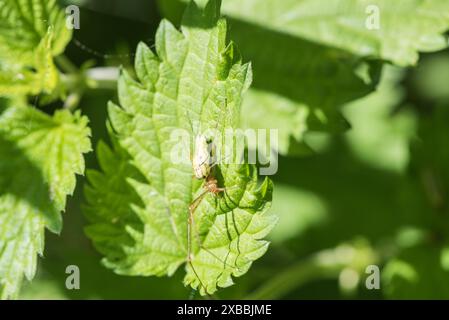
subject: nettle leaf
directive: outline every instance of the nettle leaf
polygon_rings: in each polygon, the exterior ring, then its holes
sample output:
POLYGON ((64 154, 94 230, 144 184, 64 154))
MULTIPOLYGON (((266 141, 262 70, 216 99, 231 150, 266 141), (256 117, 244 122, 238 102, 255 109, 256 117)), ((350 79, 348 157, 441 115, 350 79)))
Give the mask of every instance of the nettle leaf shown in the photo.
MULTIPOLYGON (((232 285, 232 278, 245 274, 252 262, 264 254, 269 244, 263 239, 275 224, 277 217, 267 212, 271 201, 272 183, 268 178, 259 186, 255 166, 246 164, 219 164, 214 170, 219 186, 226 188, 226 192, 216 195, 206 194, 194 214, 191 242, 188 241, 188 228, 189 206, 203 192, 202 181, 193 179, 192 161, 173 162, 172 151, 180 143, 172 134, 181 128, 192 137, 214 128, 222 134, 226 128, 237 128, 242 96, 252 81, 250 64, 242 64, 233 43, 226 45, 226 21, 220 18, 220 1, 213 0, 202 10, 193 3, 186 10, 180 31, 167 21, 162 22, 156 34, 156 54, 143 44, 138 47, 135 64, 137 82, 124 71, 119 80, 119 98, 121 107, 110 103, 109 114, 114 133, 112 139, 118 141, 113 151, 101 145, 98 151, 103 173, 95 172, 88 175, 91 185, 86 190, 89 207, 85 212, 93 224, 86 229, 98 249, 105 255, 104 264, 122 275, 171 275, 186 262, 185 284, 197 289, 203 294, 212 294, 220 287, 232 285), (140 176, 132 173, 131 164, 140 172, 140 176), (192 262, 188 263, 189 247, 192 254, 192 262)), ((220 140, 213 140, 219 151, 227 146, 220 140)))
MULTIPOLYGON (((251 61, 254 69, 254 83, 243 103, 242 110, 242 125, 251 128, 270 128, 277 129, 279 133, 279 153, 291 155, 303 155, 314 151, 313 146, 309 144, 309 132, 339 133, 348 129, 349 125, 341 114, 339 107, 346 103, 362 97, 375 90, 379 77, 381 65, 378 61, 366 61, 345 51, 306 40, 297 35, 290 34, 282 28, 273 28, 268 20, 259 25, 245 16, 264 14, 266 7, 256 6, 244 14, 237 15, 227 10, 230 1, 224 1, 224 12, 229 15, 230 35, 244 54, 245 58, 251 61), (266 120, 265 114, 270 114, 270 121, 266 120)), ((179 21, 177 12, 187 1, 175 0, 158 1, 162 12, 173 21, 179 21)), ((246 5, 239 4, 241 10, 247 10, 246 5)), ((276 2, 272 6, 281 6, 284 4, 276 2)))
POLYGON ((46 228, 56 233, 60 232, 62 225, 60 212, 65 209, 66 196, 73 193, 76 182, 75 174, 82 174, 84 170, 83 153, 90 151, 90 131, 87 126, 87 118, 65 111, 58 111, 51 117, 31 107, 7 107, 0 115, 0 279, 0 298, 17 298, 24 274, 30 281, 35 275, 37 254, 42 255, 44 243, 44 232, 46 228))
POLYGON ((89 205, 84 207, 84 211, 91 224, 85 228, 86 234, 94 240, 94 245, 99 252, 107 256, 104 263, 108 264, 108 259, 113 265, 114 261, 126 260, 126 254, 123 248, 126 245, 133 246, 133 239, 126 229, 128 225, 135 229, 142 228, 143 224, 139 218, 133 211, 131 204, 143 206, 143 203, 136 192, 127 181, 128 179, 137 180, 141 180, 142 175, 139 172, 131 163, 131 159, 128 155, 125 150, 120 147, 117 141, 114 141, 113 149, 109 148, 105 143, 101 142, 96 146, 97 157, 103 172, 98 172, 94 170, 87 170, 87 176, 90 184, 85 186, 85 196, 89 205))
POLYGON ((66 27, 64 12, 59 9, 55 0, 44 1, 40 0, 21 1, 11 0, 0 0, 0 95, 37 94, 41 92, 50 92, 56 87, 58 80, 58 74, 53 62, 53 57, 62 53, 71 38, 72 31, 66 27))
POLYGON ((267 25, 272 29, 351 52, 359 56, 388 60, 400 66, 415 65, 419 57, 419 52, 427 52, 440 50, 447 47, 447 39, 443 33, 449 29, 449 2, 445 0, 398 0, 394 1, 384 0, 331 0, 318 2, 314 0, 286 0, 282 1, 266 0, 248 0, 243 4, 238 0, 225 0, 222 11, 239 19, 245 20, 255 24, 267 25), (378 30, 376 26, 377 15, 379 19, 378 30))
POLYGON ((34 59, 34 51, 39 45, 47 34, 50 27, 52 27, 56 36, 51 40, 51 52, 53 56, 57 56, 63 52, 67 44, 71 40, 72 31, 66 27, 66 17, 64 13, 58 6, 56 0, 30 0, 26 1, 6 0, 0 0, 0 31, 0 49, 1 55, 13 53, 19 56, 14 56, 14 60, 19 60, 28 63, 33 63, 34 59))
POLYGON ((50 30, 39 45, 35 53, 35 59, 33 65, 35 69, 34 71, 29 69, 29 66, 16 65, 10 64, 0 64, 0 96, 10 96, 8 97, 30 94, 38 95, 41 92, 51 92, 56 86, 59 80, 59 75, 57 69, 54 64, 50 49, 51 41, 53 34, 52 29, 48 29, 50 30))

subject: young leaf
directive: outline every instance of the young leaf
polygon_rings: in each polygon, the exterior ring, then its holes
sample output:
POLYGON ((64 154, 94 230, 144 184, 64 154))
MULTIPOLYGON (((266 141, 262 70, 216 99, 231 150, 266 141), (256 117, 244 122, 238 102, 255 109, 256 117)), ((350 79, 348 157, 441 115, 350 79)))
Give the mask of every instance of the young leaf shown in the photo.
MULTIPOLYGON (((90 207, 86 213, 94 223, 86 232, 105 256, 104 263, 118 273, 128 275, 172 275, 181 264, 186 263, 184 283, 198 289, 201 294, 212 294, 220 287, 232 285, 232 276, 241 276, 248 270, 252 262, 262 256, 267 248, 268 243, 262 240, 275 224, 276 217, 267 213, 272 193, 272 183, 268 178, 259 186, 255 167, 249 164, 216 166, 214 170, 220 187, 226 187, 226 192, 217 196, 208 193, 195 211, 190 243, 188 237, 189 205, 203 192, 201 181, 194 181, 191 161, 173 162, 172 152, 180 142, 172 135, 182 128, 191 135, 201 134, 208 129, 216 129, 223 134, 225 128, 237 128, 242 95, 247 89, 251 80, 251 70, 249 64, 242 64, 232 43, 226 45, 226 21, 219 17, 220 1, 211 0, 204 9, 199 9, 194 2, 186 9, 180 33, 169 21, 162 21, 156 35, 156 55, 142 43, 138 47, 135 64, 138 81, 134 80, 124 71, 119 80, 119 96, 121 107, 110 103, 109 114, 114 133, 113 138, 128 155, 129 159, 116 149, 114 157, 109 149, 100 146, 99 155, 104 173, 89 174, 91 185, 86 191, 90 207), (141 178, 129 174, 126 163, 132 163, 141 174, 141 178), (120 191, 120 196, 114 199, 107 198, 107 191, 116 194, 120 191), (117 157, 118 170, 107 163, 117 157), (192 258, 190 264, 188 257, 189 250, 192 258)), ((223 150, 226 145, 215 139, 217 150, 223 150)))
POLYGON ((11 0, 0 0, 0 96, 11 96, 19 94, 37 94, 42 91, 50 92, 56 87, 58 80, 58 74, 53 63, 53 57, 61 54, 71 38, 71 30, 66 27, 64 12, 59 9, 55 0, 44 1, 40 0, 21 1, 11 0))
POLYGON ((0 276, 0 298, 17 298, 24 273, 30 281, 35 275, 37 254, 43 255, 44 233, 46 227, 53 232, 59 233, 62 225, 60 212, 65 209, 66 196, 73 193, 76 181, 75 174, 82 174, 84 170, 83 153, 90 151, 89 130, 87 126, 87 119, 77 114, 73 115, 67 111, 59 111, 52 117, 30 107, 7 107, 0 116, 0 276))

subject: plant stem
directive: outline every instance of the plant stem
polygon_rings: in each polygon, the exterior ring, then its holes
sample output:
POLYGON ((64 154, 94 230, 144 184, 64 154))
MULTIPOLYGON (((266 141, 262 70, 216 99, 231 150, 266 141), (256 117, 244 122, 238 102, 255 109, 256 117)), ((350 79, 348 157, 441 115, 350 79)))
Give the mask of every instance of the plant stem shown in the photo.
POLYGON ((314 280, 326 278, 336 278, 343 269, 341 265, 322 266, 315 258, 311 258, 304 261, 300 261, 293 265, 282 271, 276 276, 272 278, 251 294, 244 299, 255 300, 260 300, 277 299, 282 297, 296 288, 300 287, 306 283, 314 280))
POLYGON ((324 250, 317 253, 305 260, 300 261, 282 271, 272 278, 267 281, 252 293, 248 295, 245 299, 255 300, 276 299, 283 297, 288 293, 308 282, 320 279, 338 278, 340 274, 344 269, 349 268, 359 273, 363 272, 367 266, 376 262, 379 258, 378 254, 368 245, 364 243, 355 243, 353 244, 343 244, 333 249, 324 250))
POLYGON ((100 67, 98 68, 93 68, 86 70, 85 74, 87 87, 90 89, 104 89, 115 90, 117 87, 117 82, 119 75, 119 69, 116 67, 100 67))
POLYGON ((75 64, 74 64, 64 55, 60 55, 55 58, 56 63, 60 66, 60 67, 64 73, 72 74, 77 73, 78 73, 78 69, 75 64))

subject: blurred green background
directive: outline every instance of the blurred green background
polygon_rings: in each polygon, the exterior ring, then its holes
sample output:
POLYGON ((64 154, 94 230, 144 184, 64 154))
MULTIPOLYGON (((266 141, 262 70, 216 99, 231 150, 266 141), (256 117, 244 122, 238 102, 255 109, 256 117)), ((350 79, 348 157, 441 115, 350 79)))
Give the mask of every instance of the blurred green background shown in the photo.
MULTIPOLYGON (((281 144, 281 152, 290 156, 280 156, 278 173, 273 177, 275 188, 272 210, 279 214, 281 220, 270 236, 272 243, 266 255, 255 263, 247 274, 236 280, 236 285, 218 292, 217 297, 234 299, 247 298, 318 299, 449 298, 449 206, 449 51, 422 54, 418 66, 413 68, 399 68, 384 64, 376 91, 366 96, 362 89, 354 88, 350 95, 337 91, 342 96, 335 103, 351 127, 326 134, 310 121, 311 134, 304 138, 308 144, 294 142, 281 144), (379 265, 381 272, 380 290, 367 290, 365 267, 371 264, 379 265)), ((170 278, 122 277, 101 266, 100 257, 84 234, 85 219, 82 213, 84 179, 79 178, 76 194, 69 201, 62 234, 58 236, 47 232, 45 255, 39 262, 38 275, 32 283, 25 286, 20 298, 33 299, 178 299, 199 298, 193 291, 182 285, 183 269, 170 278), (72 264, 80 266, 82 289, 69 291, 65 287, 65 267, 72 264)), ((78 65, 93 59, 97 66, 132 66, 134 48, 140 40, 152 45, 156 29, 162 17, 167 17, 178 24, 181 5, 177 1, 119 0, 82 0, 78 1, 60 1, 61 5, 76 4, 81 7, 81 29, 76 31, 65 55, 78 65)), ((321 95, 326 95, 327 86, 313 80, 297 83, 287 91, 264 75, 277 70, 262 69, 264 60, 254 53, 262 48, 254 48, 244 40, 257 33, 265 38, 259 45, 272 42, 271 49, 285 45, 296 49, 295 56, 276 59, 279 68, 303 68, 313 62, 309 56, 328 49, 320 45, 299 41, 273 32, 265 32, 230 17, 231 39, 236 41, 245 60, 254 61, 255 89, 268 90, 302 103, 297 97, 311 85, 321 95)), ((107 100, 117 100, 114 90, 87 91, 80 104, 83 113, 90 117, 94 146, 100 139, 108 140, 105 125, 107 100)), ((270 128, 276 121, 283 127, 282 117, 255 109, 258 119, 246 119, 251 124, 270 128)), ((97 168, 95 153, 87 155, 87 168, 97 168)), ((322 55, 323 72, 332 67, 322 55)), ((287 118, 293 111, 287 102, 285 110, 287 118)), ((273 54, 269 48, 263 54, 269 56, 273 54)))

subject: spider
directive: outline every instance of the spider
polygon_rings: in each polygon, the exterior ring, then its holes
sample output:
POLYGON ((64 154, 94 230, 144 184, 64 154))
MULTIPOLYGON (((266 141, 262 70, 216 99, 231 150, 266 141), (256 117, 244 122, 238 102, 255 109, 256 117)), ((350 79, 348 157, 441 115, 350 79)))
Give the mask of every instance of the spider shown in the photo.
MULTIPOLYGON (((194 213, 206 195, 210 193, 214 195, 217 195, 226 191, 226 189, 218 186, 218 182, 213 173, 213 168, 217 163, 212 163, 212 159, 214 158, 215 146, 212 141, 208 139, 203 135, 198 135, 195 140, 195 147, 192 162, 192 166, 195 178, 205 180, 203 185, 204 191, 189 205, 188 230, 188 253, 187 260, 200 283, 201 286, 207 291, 193 265, 193 259, 191 250, 192 244, 192 235, 191 237, 194 221, 194 213)), ((199 238, 197 240, 201 246, 199 238)))
MULTIPOLYGON (((194 178, 205 181, 202 186, 204 190, 199 196, 195 198, 189 206, 188 227, 187 234, 188 240, 187 261, 196 277, 200 283, 200 286, 204 288, 207 294, 207 289, 201 280, 193 265, 192 244, 192 232, 194 229, 194 214, 204 198, 209 194, 216 196, 218 196, 223 193, 227 193, 228 189, 224 187, 220 187, 213 168, 219 164, 216 160, 216 146, 212 138, 208 138, 205 134, 199 134, 195 136, 194 147, 194 151, 191 159, 194 178)), ((226 260, 224 261, 212 252, 202 246, 200 239, 198 234, 195 234, 196 240, 200 248, 207 252, 226 266, 228 266, 226 260)), ((225 99, 223 111, 227 109, 227 99, 225 99)), ((192 123, 190 121, 191 132, 194 132, 192 123)), ((240 270, 238 266, 230 266, 239 270, 240 270)), ((217 120, 217 125, 216 130, 219 122, 217 120)))

